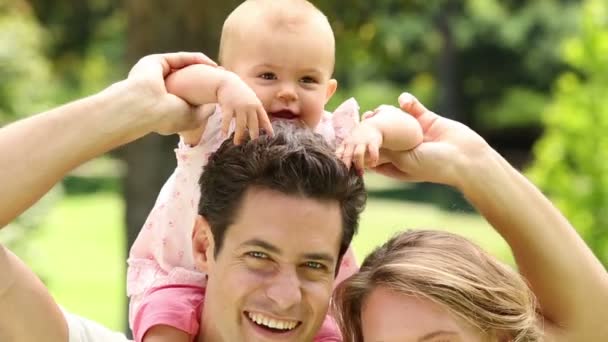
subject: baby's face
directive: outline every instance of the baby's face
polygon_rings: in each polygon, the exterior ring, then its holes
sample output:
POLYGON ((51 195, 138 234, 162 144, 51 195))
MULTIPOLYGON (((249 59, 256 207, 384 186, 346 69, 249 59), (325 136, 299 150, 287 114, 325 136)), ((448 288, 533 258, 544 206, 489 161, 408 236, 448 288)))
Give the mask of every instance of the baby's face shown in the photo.
POLYGON ((262 23, 233 49, 233 56, 228 56, 226 67, 240 76, 254 91, 260 99, 271 120, 280 119, 299 120, 313 129, 319 122, 327 102, 336 90, 337 84, 331 77, 333 70, 334 56, 333 37, 326 37, 328 31, 309 25, 289 30, 285 29, 273 31, 262 23))

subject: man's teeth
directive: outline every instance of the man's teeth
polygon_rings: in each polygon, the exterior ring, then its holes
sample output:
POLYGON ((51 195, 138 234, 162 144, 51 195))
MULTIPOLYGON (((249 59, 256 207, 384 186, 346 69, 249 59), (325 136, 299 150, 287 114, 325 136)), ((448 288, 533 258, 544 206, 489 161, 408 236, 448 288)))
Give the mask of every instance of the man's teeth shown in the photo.
POLYGON ((297 326, 298 322, 296 321, 277 320, 257 313, 248 313, 248 316, 251 320, 259 325, 262 325, 271 328, 281 330, 292 330, 297 326))

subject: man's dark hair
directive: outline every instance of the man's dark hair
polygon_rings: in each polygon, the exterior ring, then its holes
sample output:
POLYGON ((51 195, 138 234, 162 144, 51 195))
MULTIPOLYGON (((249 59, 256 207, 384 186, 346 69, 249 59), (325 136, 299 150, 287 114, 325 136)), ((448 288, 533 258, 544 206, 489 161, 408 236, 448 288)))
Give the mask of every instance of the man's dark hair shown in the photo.
POLYGON ((308 129, 278 122, 273 125, 274 136, 262 135, 257 139, 244 142, 240 145, 234 145, 231 139, 226 140, 210 158, 200 179, 201 197, 199 212, 209 223, 215 242, 215 256, 221 250, 226 230, 236 218, 244 196, 247 190, 256 187, 277 191, 287 195, 301 196, 324 201, 337 201, 341 207, 342 227, 342 236, 339 253, 340 261, 358 228, 359 217, 365 205, 367 197, 363 181, 353 168, 349 169, 334 155, 334 150, 321 135, 314 133, 308 129))

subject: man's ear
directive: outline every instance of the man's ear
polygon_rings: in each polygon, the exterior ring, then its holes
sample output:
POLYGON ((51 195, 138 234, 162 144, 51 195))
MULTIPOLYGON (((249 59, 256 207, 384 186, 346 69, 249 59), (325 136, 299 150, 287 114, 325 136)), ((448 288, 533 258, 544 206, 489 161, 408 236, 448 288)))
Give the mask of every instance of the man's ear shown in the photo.
POLYGON ((196 268, 202 272, 208 273, 210 266, 214 261, 214 255, 215 245, 212 233, 209 225, 206 219, 200 215, 198 215, 195 221, 192 238, 193 253, 194 261, 196 268))
POLYGON ((335 93, 337 89, 338 84, 336 79, 330 79, 328 82, 326 94, 326 98, 325 102, 327 105, 327 103, 335 93))

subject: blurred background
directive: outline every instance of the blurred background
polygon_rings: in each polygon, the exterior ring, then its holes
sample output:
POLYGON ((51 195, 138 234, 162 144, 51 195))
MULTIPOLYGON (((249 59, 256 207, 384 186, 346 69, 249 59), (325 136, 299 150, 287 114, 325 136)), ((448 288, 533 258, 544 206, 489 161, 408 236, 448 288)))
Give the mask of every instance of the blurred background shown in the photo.
MULTIPOLYGON (((349 0, 321 0, 313 1, 329 18, 335 31, 337 46, 336 78, 340 89, 327 108, 331 110, 348 97, 355 96, 364 111, 383 103, 396 104, 397 95, 406 90, 418 96, 430 109, 469 125, 537 184, 571 220, 603 263, 608 266, 608 3, 604 0, 554 0, 534 1, 512 0, 349 0)), ((0 126, 97 91, 125 77, 131 65, 145 54, 180 50, 201 51, 216 58, 222 21, 241 1, 133 0, 0 0, 0 126)), ((38 204, 0 233, 0 240, 31 264, 63 307, 117 330, 126 329, 125 262, 127 251, 152 206, 159 189, 174 168, 175 137, 150 136, 79 167, 38 204)), ((506 244, 453 189, 425 184, 403 186, 371 174, 365 176, 371 195, 359 235, 354 243, 359 260, 394 233, 407 228, 429 228, 446 229, 469 237, 511 265, 514 261, 506 244)))

